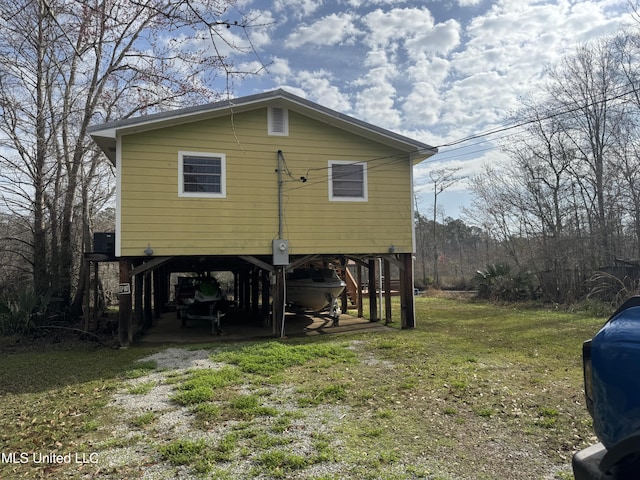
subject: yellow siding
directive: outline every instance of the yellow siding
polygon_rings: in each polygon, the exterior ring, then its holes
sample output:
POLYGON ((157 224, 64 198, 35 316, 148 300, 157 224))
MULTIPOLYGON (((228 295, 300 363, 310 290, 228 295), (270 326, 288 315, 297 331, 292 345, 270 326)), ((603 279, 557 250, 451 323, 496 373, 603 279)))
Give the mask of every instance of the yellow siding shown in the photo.
POLYGON ((267 136, 267 109, 234 115, 232 125, 229 117, 216 119, 126 136, 122 140, 120 205, 121 256, 139 256, 149 244, 157 255, 196 255, 271 254, 271 242, 278 234, 277 151, 282 151, 292 177, 284 174, 283 203, 284 213, 283 236, 290 241, 291 254, 326 253, 385 253, 393 243, 397 252, 412 252, 411 191, 411 164, 406 154, 289 111, 289 137, 267 136), (178 151, 221 153, 226 155, 226 198, 190 198, 178 196, 178 151), (368 202, 330 202, 328 190, 328 160, 368 161, 368 202), (299 181, 300 175, 307 178, 306 184, 299 181))

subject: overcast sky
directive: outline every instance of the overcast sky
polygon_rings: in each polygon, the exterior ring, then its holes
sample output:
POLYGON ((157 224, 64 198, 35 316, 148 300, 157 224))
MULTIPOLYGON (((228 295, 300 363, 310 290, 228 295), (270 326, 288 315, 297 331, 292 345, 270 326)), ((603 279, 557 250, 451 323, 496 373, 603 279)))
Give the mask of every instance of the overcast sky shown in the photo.
MULTIPOLYGON (((274 0, 266 10, 264 0, 238 0, 238 8, 245 13, 259 14, 261 21, 271 25, 253 31, 251 38, 262 63, 269 65, 261 76, 236 83, 234 94, 239 96, 281 88, 333 109, 435 146, 446 144, 503 125, 505 114, 518 107, 518 98, 532 91, 547 67, 581 43, 618 31, 623 24, 632 22, 627 10, 627 0, 543 1, 511 0, 494 1, 480 0, 274 0)), ((428 171, 434 167, 459 166, 464 174, 472 175, 482 163, 500 154, 489 142, 462 149, 442 148, 437 156, 415 168, 416 188, 420 194, 420 210, 426 212, 434 203, 428 187, 428 171)), ((452 188, 439 199, 444 215, 458 218, 460 206, 468 202, 467 195, 452 188)), ((254 54, 235 58, 236 63, 257 62, 254 54)), ((463 182, 456 189, 464 190, 463 182)))

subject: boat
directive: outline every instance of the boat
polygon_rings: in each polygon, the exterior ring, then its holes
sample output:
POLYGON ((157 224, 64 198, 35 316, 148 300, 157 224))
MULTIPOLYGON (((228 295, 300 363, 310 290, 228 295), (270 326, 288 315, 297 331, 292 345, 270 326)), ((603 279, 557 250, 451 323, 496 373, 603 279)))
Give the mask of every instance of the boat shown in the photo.
POLYGON ((334 269, 330 268, 317 268, 312 267, 296 269, 286 275, 286 301, 287 305, 298 309, 319 312, 329 308, 330 317, 337 318, 341 313, 337 298, 341 295, 347 284, 339 277, 334 269))

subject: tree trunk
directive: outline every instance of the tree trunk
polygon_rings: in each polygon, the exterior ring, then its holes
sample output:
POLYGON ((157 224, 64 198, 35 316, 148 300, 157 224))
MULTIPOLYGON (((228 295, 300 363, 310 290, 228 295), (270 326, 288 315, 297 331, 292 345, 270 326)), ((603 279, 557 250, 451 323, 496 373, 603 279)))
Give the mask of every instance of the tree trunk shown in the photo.
POLYGON ((33 265, 34 291, 38 294, 45 295, 49 289, 49 278, 47 262, 47 238, 45 224, 46 213, 45 204, 45 191, 46 187, 45 172, 47 150, 46 135, 46 81, 44 61, 45 51, 45 28, 44 23, 45 7, 41 1, 39 7, 38 31, 37 35, 36 96, 36 123, 35 127, 36 139, 36 149, 34 162, 33 177, 34 194, 33 201, 33 265))

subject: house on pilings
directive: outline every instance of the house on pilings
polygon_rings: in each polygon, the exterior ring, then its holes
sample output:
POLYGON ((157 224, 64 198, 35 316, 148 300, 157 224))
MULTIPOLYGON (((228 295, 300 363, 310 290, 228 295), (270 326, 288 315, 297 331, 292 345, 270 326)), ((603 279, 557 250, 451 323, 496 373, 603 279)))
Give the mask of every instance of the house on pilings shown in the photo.
MULTIPOLYGON (((282 90, 277 90, 220 102, 97 125, 89 130, 93 139, 115 166, 117 191, 114 254, 120 265, 121 344, 131 341, 137 322, 131 320, 132 302, 137 312, 153 309, 157 316, 170 299, 169 275, 173 272, 204 272, 227 271, 234 272, 236 304, 250 310, 271 308, 273 335, 279 334, 285 309, 283 296, 286 271, 310 262, 332 263, 344 272, 347 261, 369 269, 369 284, 375 284, 374 266, 380 258, 400 272, 401 324, 405 329, 415 327, 413 288, 414 225, 412 167, 436 153, 436 148, 345 115, 282 90)), ((372 320, 377 319, 375 289, 368 289, 372 320)))

